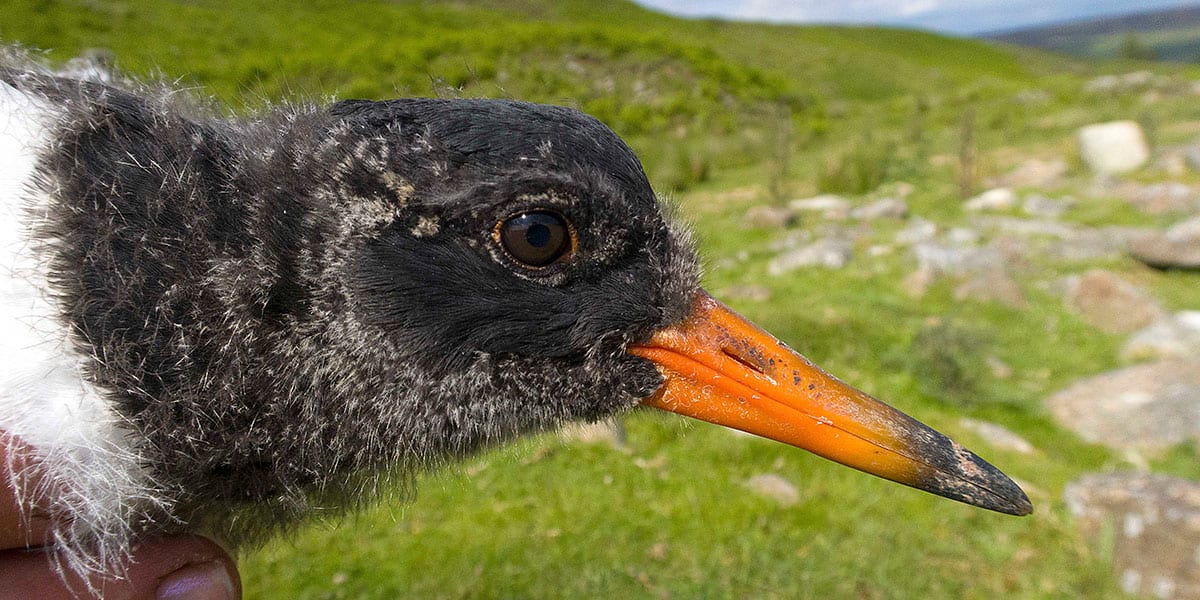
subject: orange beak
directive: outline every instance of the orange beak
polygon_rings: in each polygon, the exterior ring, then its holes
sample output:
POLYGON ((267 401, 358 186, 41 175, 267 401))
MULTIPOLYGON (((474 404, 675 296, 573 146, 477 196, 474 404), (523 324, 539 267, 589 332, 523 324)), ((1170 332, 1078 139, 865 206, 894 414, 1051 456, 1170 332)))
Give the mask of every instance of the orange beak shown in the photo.
POLYGON ((831 376, 769 334, 701 291, 686 321, 658 330, 647 343, 631 346, 628 352, 654 362, 666 380, 663 386, 643 404, 766 437, 798 447, 853 468, 955 500, 1012 515, 1031 514, 1033 506, 1019 486, 993 466, 933 429, 831 376))

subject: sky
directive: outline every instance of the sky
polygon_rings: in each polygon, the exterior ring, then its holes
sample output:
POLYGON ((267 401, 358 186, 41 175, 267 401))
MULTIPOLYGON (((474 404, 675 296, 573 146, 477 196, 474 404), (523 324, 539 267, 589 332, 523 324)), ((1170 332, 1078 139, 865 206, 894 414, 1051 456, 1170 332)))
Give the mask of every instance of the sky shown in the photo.
POLYGON ((716 17, 738 20, 802 23, 880 24, 923 29, 959 35, 965 35, 1073 20, 1143 11, 1149 9, 1200 4, 1199 0, 634 0, 642 5, 679 16, 716 17))

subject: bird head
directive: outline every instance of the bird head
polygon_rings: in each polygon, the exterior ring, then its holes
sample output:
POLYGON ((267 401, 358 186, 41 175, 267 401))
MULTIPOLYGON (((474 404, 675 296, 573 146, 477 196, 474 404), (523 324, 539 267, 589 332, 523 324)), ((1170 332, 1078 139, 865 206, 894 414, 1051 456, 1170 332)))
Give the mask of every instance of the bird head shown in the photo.
POLYGON ((361 230, 343 262, 348 311, 399 364, 420 366, 405 384, 425 392, 405 395, 409 417, 397 428, 411 433, 413 420, 450 455, 573 419, 593 420, 643 404, 739 429, 797 446, 852 467, 947 497, 1010 514, 1027 514, 1032 507, 1021 489, 997 469, 939 433, 833 377, 707 294, 699 285, 696 253, 687 233, 663 211, 632 150, 598 120, 566 108, 506 101, 421 99, 382 102, 344 101, 330 109, 339 122, 330 131, 346 167, 331 169, 328 186, 360 204, 348 212, 366 215, 373 226, 361 230))

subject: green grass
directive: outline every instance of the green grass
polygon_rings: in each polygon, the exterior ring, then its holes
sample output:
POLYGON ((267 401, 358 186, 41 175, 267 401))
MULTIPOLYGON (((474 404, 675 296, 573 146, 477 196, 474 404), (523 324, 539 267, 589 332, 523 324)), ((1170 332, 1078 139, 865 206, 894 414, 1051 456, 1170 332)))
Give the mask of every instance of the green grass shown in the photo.
MULTIPOLYGON (((1107 562, 1111 548, 1079 538, 1060 496, 1066 483, 1086 472, 1130 466, 1120 456, 1083 443, 1051 422, 1040 400, 1079 378, 1115 367, 1121 339, 1095 330, 1065 308, 1053 282, 1097 265, 1118 270, 1176 310, 1200 307, 1196 275, 1148 271, 1125 259, 1068 265, 1037 261, 1018 272, 1028 308, 954 300, 953 283, 938 283, 922 299, 909 298, 900 281, 916 267, 903 248, 873 259, 863 250, 889 241, 901 224, 880 222, 865 229, 852 267, 838 271, 812 269, 773 279, 766 272, 772 244, 787 232, 742 228, 742 214, 780 189, 792 197, 835 188, 864 203, 877 183, 903 180, 916 187, 908 201, 914 213, 946 227, 966 224, 956 177, 965 115, 969 110, 981 179, 1005 172, 1027 156, 1072 156, 1071 136, 1080 125, 1111 118, 1141 119, 1164 144, 1188 141, 1186 123, 1200 118, 1191 95, 1168 92, 1151 101, 1139 93, 1090 95, 1080 91, 1087 78, 1125 68, 915 32, 868 28, 798 27, 677 20, 620 1, 601 7, 587 1, 323 2, 186 2, 44 0, 33 2, 0 1, 0 40, 46 49, 49 60, 65 60, 88 48, 107 48, 126 71, 194 85, 244 113, 271 101, 409 95, 512 97, 577 106, 605 120, 638 150, 657 189, 668 194, 699 235, 709 290, 761 284, 773 293, 769 301, 730 300, 730 304, 832 372, 966 443, 1024 483, 1038 510, 1022 520, 967 507, 851 471, 797 450, 647 410, 627 417, 628 447, 566 443, 548 435, 484 454, 458 468, 419 477, 416 498, 398 497, 336 524, 316 523, 241 558, 249 598, 537 597, 1084 598, 1121 597, 1107 562), (993 449, 960 425, 963 416, 993 421, 1019 432, 1038 449, 1028 457, 993 449), (785 509, 747 492, 748 477, 775 472, 799 486, 800 505, 785 509), (984 367, 989 356, 1012 367, 1003 379, 984 367)), ((1114 198, 1083 201, 1067 218, 1081 225, 1163 225, 1168 220, 1146 217, 1114 198)), ((1179 447, 1149 460, 1161 472, 1200 479, 1196 447, 1179 447)), ((1060 194, 1080 195, 1091 181, 1077 164, 1060 194)), ((1200 70, 1155 66, 1183 90, 1200 70)))

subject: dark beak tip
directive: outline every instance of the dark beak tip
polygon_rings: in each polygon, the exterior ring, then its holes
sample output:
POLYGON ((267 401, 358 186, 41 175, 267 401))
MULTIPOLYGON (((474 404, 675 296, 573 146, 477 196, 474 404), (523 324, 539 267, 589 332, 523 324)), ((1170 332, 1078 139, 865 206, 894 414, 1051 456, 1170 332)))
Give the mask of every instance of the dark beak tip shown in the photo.
POLYGON ((1004 509, 997 509, 998 511, 1015 516, 1026 516, 1032 514, 1034 510, 1033 504, 1023 489, 1009 478, 1004 477, 1011 486, 1011 492, 1004 498, 1005 502, 1004 509))
POLYGON ((956 465, 943 465, 929 485, 921 487, 932 493, 1005 514, 1017 516, 1024 516, 1033 513, 1033 505, 1024 490, 1014 481, 997 468, 970 451, 951 441, 955 451, 956 465))

